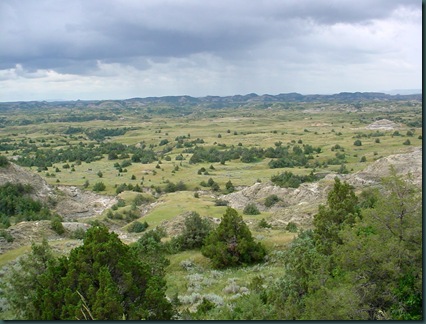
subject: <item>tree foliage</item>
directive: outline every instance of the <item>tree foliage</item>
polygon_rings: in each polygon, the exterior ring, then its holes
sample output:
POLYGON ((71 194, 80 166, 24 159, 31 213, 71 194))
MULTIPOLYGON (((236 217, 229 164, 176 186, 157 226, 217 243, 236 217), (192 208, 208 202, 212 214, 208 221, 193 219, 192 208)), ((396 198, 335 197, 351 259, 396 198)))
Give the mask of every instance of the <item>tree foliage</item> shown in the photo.
POLYGON ((358 204, 358 199, 354 192, 353 188, 346 182, 342 183, 339 178, 336 177, 333 189, 329 192, 326 206, 320 204, 318 213, 314 217, 314 222, 315 229, 314 234, 314 238, 318 247, 323 253, 330 254, 332 253, 332 248, 334 244, 341 244, 342 240, 339 236, 339 231, 346 225, 354 224, 356 217, 360 216, 360 210, 358 204))
POLYGON ((105 184, 102 182, 97 182, 93 187, 93 191, 97 192, 104 191, 106 188, 105 184))
POLYGON ((292 172, 286 171, 280 174, 274 175, 271 177, 271 181, 275 184, 281 187, 299 188, 297 187, 299 187, 301 183, 308 182, 312 182, 318 180, 318 177, 316 176, 312 173, 308 175, 301 175, 301 176, 293 174, 292 172))
POLYGON ((380 192, 376 190, 369 190, 362 194, 362 211, 358 205, 358 200, 349 185, 336 179, 334 187, 329 195, 327 205, 320 207, 315 219, 316 227, 314 231, 302 232, 292 243, 285 256, 286 264, 285 272, 278 285, 268 292, 268 301, 275 304, 280 318, 284 319, 347 320, 375 320, 380 319, 403 320, 422 320, 422 220, 421 191, 392 170, 390 177, 383 179, 380 192))
POLYGON ((10 165, 10 163, 8 159, 7 158, 7 157, 0 155, 0 167, 8 167, 6 166, 10 165))
POLYGON ((243 214, 248 215, 256 215, 260 214, 260 212, 255 203, 250 203, 246 205, 243 211, 243 214))
POLYGON ((9 183, 0 186, 0 227, 10 227, 10 218, 14 217, 16 222, 23 221, 50 219, 52 215, 48 208, 44 204, 39 201, 33 199, 29 196, 33 191, 32 185, 24 185, 19 183, 15 184, 9 183))
POLYGON ((61 235, 65 233, 65 229, 62 223, 62 218, 58 215, 57 215, 53 217, 50 224, 52 230, 53 230, 59 235, 61 235))
POLYGON ((68 257, 60 257, 56 263, 48 264, 46 271, 39 276, 34 296, 32 298, 34 308, 26 314, 29 318, 42 320, 61 319, 71 320, 89 318, 104 320, 133 319, 169 319, 172 315, 172 309, 170 304, 165 298, 165 283, 162 277, 152 272, 148 264, 141 259, 135 250, 122 243, 116 233, 109 233, 107 228, 102 226, 95 226, 88 230, 82 246, 73 249, 68 257))
POLYGON ((132 247, 143 261, 148 264, 151 269, 151 273, 155 274, 160 277, 164 276, 165 269, 171 262, 166 258, 166 254, 169 253, 169 247, 160 240, 165 236, 165 232, 160 228, 156 228, 156 229, 145 232, 139 239, 132 247))
POLYGON ((139 233, 145 231, 148 227, 149 226, 147 222, 145 221, 144 223, 137 221, 135 221, 128 227, 127 231, 130 233, 139 233))
POLYGON ((177 250, 187 250, 192 249, 201 248, 204 243, 205 239, 212 230, 212 226, 209 220, 205 218, 201 218, 199 214, 195 212, 191 212, 190 215, 185 217, 184 228, 181 234, 174 238, 172 240, 171 244, 174 245, 177 250))
POLYGON ((203 255, 211 259, 212 264, 216 268, 223 268, 241 265, 246 265, 261 262, 266 254, 265 248, 259 243, 255 242, 249 229, 237 211, 228 207, 222 218, 221 222, 217 229, 211 232, 206 239, 205 244, 201 250, 203 255))
POLYGON ((392 171, 393 175, 383 180, 384 192, 379 197, 374 207, 364 210, 362 219, 358 220, 352 229, 346 228, 341 234, 343 244, 336 249, 335 257, 342 270, 346 272, 352 283, 362 297, 362 301, 367 307, 370 318, 375 319, 380 317, 399 320, 422 320, 422 217, 421 192, 409 182, 398 176, 392 171))
POLYGON ((276 204, 276 203, 280 201, 279 197, 275 194, 273 194, 266 197, 264 204, 267 208, 271 207, 276 204))
POLYGON ((4 277, 1 286, 3 290, 3 294, 8 303, 11 310, 16 319, 34 320, 33 314, 35 313, 38 306, 35 302, 36 290, 40 283, 40 276, 46 272, 48 266, 53 266, 55 260, 53 256, 52 251, 46 239, 39 245, 32 243, 31 249, 30 253, 20 258, 17 263, 4 277))

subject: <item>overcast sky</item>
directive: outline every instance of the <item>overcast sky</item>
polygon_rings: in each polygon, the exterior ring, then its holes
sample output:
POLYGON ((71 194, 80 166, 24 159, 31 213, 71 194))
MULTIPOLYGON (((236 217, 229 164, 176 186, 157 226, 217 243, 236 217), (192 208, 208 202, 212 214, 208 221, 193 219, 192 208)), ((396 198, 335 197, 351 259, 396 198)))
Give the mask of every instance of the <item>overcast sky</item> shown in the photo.
POLYGON ((178 95, 189 95, 193 96, 247 94, 253 92, 260 94, 274 94, 296 92, 304 94, 391 90, 396 89, 421 89, 422 53, 422 0, 168 0, 0 0, 0 101, 68 99, 121 99, 135 97, 178 95))

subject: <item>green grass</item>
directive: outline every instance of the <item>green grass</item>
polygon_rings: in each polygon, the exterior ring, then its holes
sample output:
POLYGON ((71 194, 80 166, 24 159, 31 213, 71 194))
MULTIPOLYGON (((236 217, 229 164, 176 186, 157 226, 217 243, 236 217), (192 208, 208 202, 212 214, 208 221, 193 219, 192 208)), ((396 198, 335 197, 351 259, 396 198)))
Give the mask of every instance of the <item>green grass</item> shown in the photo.
POLYGON ((147 221, 150 226, 154 227, 160 225, 163 220, 170 220, 177 216, 186 212, 195 211, 204 217, 221 218, 225 211, 226 207, 214 205, 214 199, 210 197, 210 194, 202 199, 194 197, 193 193, 188 191, 184 191, 180 192, 170 193, 163 196, 157 200, 156 205, 149 214, 138 220, 143 221, 147 221))
MULTIPOLYGON (((222 270, 218 270, 212 269, 208 260, 198 251, 186 251, 169 257, 170 264, 166 270, 167 290, 165 294, 172 298, 176 294, 183 298, 189 298, 195 294, 205 295, 212 294, 219 296, 225 300, 231 300, 236 297, 237 292, 230 291, 230 287, 234 283, 242 289, 250 290, 252 281, 255 277, 259 277, 263 278, 265 284, 271 285, 277 277, 281 276, 284 272, 284 264, 282 260, 277 258, 275 254, 270 256, 270 262, 263 263, 251 266, 231 268, 222 270), (192 267, 186 270, 181 264, 184 263, 192 263, 192 267)), ((189 305, 184 305, 180 308, 185 309, 189 305)))
POLYGON ((14 260, 18 257, 30 251, 31 250, 31 246, 21 246, 21 247, 11 250, 5 252, 0 255, 0 268, 1 268, 8 263, 14 260))

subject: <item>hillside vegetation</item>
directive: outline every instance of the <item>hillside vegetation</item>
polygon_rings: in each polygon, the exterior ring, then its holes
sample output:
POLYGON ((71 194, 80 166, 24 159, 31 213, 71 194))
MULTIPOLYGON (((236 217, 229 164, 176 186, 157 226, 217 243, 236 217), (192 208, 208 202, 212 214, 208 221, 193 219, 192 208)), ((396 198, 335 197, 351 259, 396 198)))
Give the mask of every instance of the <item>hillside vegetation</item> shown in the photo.
POLYGON ((43 103, 1 103, 0 108, 0 274, 2 281, 0 300, 1 319, 84 319, 422 319, 421 226, 422 138, 422 104, 418 97, 355 93, 326 96, 303 96, 296 94, 266 96, 136 98, 122 101, 106 101, 43 103), (105 255, 115 253, 126 258, 108 260, 105 255), (88 249, 94 254, 90 261, 81 259, 88 249), (131 291, 132 279, 140 287, 141 291, 131 291), (53 313, 51 303, 56 300, 62 303, 53 313), (135 294, 148 297, 146 301, 134 299, 135 294), (42 272, 38 289, 33 282, 42 272))

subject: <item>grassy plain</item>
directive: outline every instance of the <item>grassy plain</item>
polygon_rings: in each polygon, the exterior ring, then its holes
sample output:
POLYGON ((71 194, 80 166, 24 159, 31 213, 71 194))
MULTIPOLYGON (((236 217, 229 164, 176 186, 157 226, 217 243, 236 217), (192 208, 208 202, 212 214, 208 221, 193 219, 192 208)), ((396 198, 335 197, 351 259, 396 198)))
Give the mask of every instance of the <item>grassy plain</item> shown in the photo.
MULTIPOLYGON (((381 157, 410 150, 410 146, 403 145, 404 140, 409 139, 412 147, 421 145, 421 140, 417 137, 422 134, 422 128, 403 125, 398 129, 401 136, 392 136, 395 130, 380 131, 385 135, 378 137, 360 138, 362 146, 354 146, 355 136, 372 134, 376 131, 364 129, 366 126, 381 118, 407 118, 411 107, 400 106, 392 115, 387 112, 352 112, 335 110, 331 111, 311 112, 305 110, 289 111, 272 109, 252 112, 244 110, 228 111, 221 111, 211 118, 197 115, 190 117, 154 117, 148 122, 125 118, 114 121, 91 121, 77 124, 84 129, 114 128, 135 127, 124 135, 104 140, 133 145, 142 142, 154 146, 154 150, 161 151, 160 141, 167 139, 170 144, 175 144, 175 137, 190 135, 190 140, 198 138, 205 140, 199 146, 228 148, 240 144, 244 147, 268 148, 273 147, 275 142, 282 142, 284 146, 294 141, 321 147, 322 152, 317 159, 320 163, 334 157, 335 153, 330 150, 336 143, 345 149, 348 170, 357 171, 365 167, 366 163, 360 163, 361 156, 366 156, 367 164, 381 157), (408 137, 404 134, 411 129, 415 136, 408 137), (380 143, 375 143, 376 138, 380 138, 380 143)), ((257 179, 268 181, 272 175, 284 170, 271 169, 267 166, 269 159, 252 163, 242 163, 238 160, 229 161, 224 165, 213 163, 215 170, 208 176, 197 175, 197 170, 202 167, 208 168, 212 163, 188 164, 191 153, 184 153, 184 148, 175 148, 167 154, 172 161, 161 160, 161 168, 156 170, 156 163, 144 164, 133 164, 127 168, 127 172, 119 174, 113 166, 114 161, 107 160, 106 156, 99 161, 74 166, 76 171, 64 170, 59 162, 40 176, 52 172, 57 167, 62 171, 54 177, 45 177, 49 183, 56 185, 58 178, 61 184, 82 186, 87 179, 92 185, 100 180, 106 184, 106 193, 114 195, 114 185, 126 182, 134 184, 142 182, 145 187, 162 185, 167 180, 175 182, 184 181, 191 191, 204 179, 211 177, 222 187, 229 179, 237 186, 252 185, 257 179), (181 161, 176 161, 176 156, 182 153, 185 158, 181 161), (102 180, 97 175, 98 170, 104 173, 102 180), (172 172, 177 165, 180 170, 172 172), (130 180, 133 174, 137 180, 130 180)), ((62 148, 82 142, 92 142, 83 133, 79 136, 62 134, 69 127, 76 127, 76 123, 47 123, 35 125, 7 127, 0 130, 1 136, 12 138, 15 142, 33 140, 38 144, 42 139, 55 148, 62 148)), ((290 168, 295 174, 306 174, 310 172, 302 167, 290 168)), ((331 165, 320 171, 328 172, 338 170, 339 165, 331 165)))

